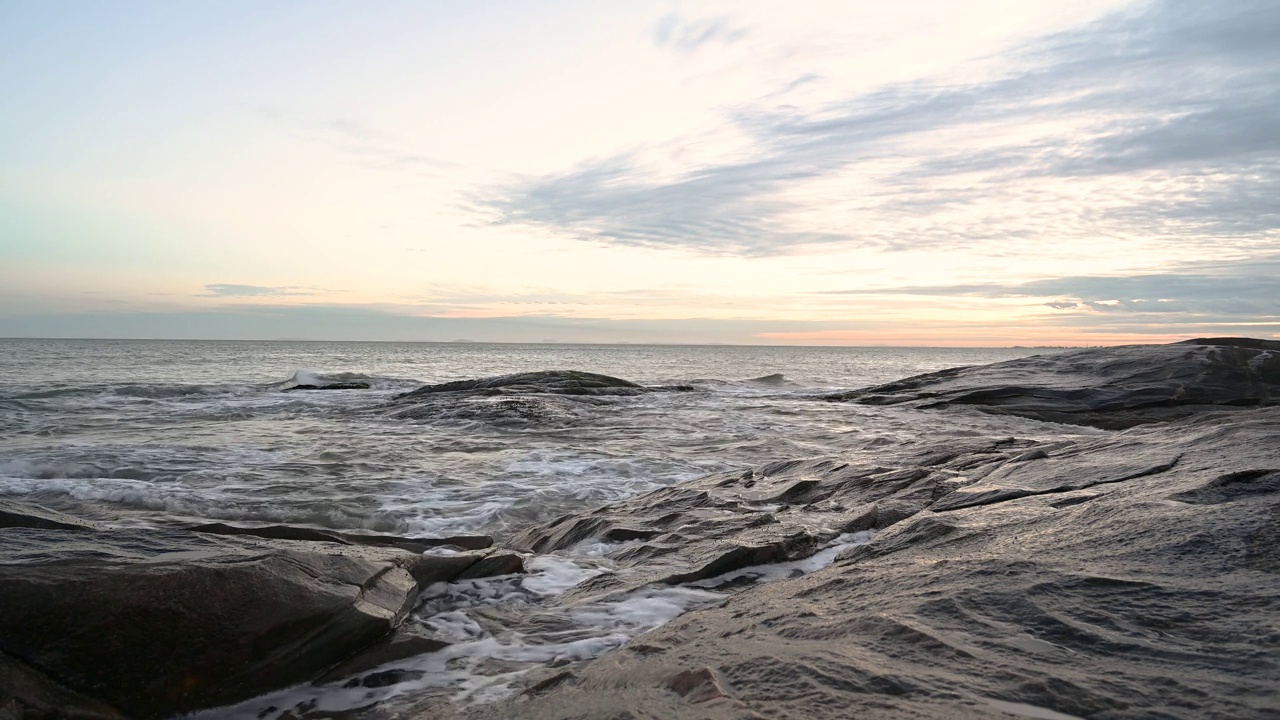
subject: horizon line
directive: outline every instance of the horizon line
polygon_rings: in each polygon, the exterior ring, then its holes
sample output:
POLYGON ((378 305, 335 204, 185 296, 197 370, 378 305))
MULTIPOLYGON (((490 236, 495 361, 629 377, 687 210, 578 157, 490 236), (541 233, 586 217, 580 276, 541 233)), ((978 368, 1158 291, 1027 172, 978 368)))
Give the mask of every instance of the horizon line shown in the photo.
POLYGON ((235 342, 258 343, 321 343, 483 345, 612 346, 667 347, 739 347, 820 348, 910 348, 933 349, 1084 349, 1098 347, 1115 347, 1127 345, 1152 345, 1173 344, 1198 339, 1194 337, 1168 343, 1155 342, 1143 343, 1038 344, 1030 345, 959 345, 899 344, 786 344, 782 343, 664 342, 605 341, 599 342, 559 341, 518 341, 458 339, 452 340, 396 340, 292 338, 196 338, 148 337, 0 336, 0 341, 79 341, 102 342, 235 342))

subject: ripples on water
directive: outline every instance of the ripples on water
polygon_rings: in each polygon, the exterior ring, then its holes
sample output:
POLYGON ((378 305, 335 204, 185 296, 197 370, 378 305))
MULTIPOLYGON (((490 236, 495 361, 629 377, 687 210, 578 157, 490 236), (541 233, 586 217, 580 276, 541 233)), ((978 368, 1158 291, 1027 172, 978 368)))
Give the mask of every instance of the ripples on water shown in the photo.
POLYGON ((0 341, 0 492, 116 522, 137 523, 206 519, 306 523, 335 528, 421 533, 493 532, 627 496, 713 471, 918 439, 926 434, 969 431, 965 423, 848 405, 813 402, 812 396, 832 389, 856 387, 947 367, 1012 358, 1029 351, 976 349, 736 347, 262 342, 22 341, 0 341), (477 417, 415 422, 391 417, 379 407, 392 397, 422 384, 542 369, 578 369, 612 375, 645 384, 694 384, 696 392, 567 400, 571 416, 500 423, 477 417), (300 370, 327 380, 370 381, 371 390, 282 392, 300 370), (775 373, 786 376, 782 382, 739 382, 775 373))

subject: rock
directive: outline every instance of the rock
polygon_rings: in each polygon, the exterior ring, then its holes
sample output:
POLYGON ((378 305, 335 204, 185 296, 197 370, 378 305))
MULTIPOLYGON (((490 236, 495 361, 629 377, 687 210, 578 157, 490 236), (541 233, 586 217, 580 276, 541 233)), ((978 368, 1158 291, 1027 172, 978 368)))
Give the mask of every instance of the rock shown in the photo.
MULTIPOLYGON (((670 528, 712 507, 728 510, 729 496, 752 479, 782 487, 801 475, 818 480, 808 491, 849 506, 898 500, 915 509, 886 526, 870 544, 852 547, 832 566, 799 578, 749 587, 720 604, 691 612, 631 643, 638 651, 613 653, 575 667, 577 679, 504 704, 466 709, 466 718, 595 719, 622 717, 704 718, 739 717, 1009 718, 1015 715, 1107 719, 1264 719, 1280 715, 1280 445, 1280 407, 1204 412, 1174 422, 1044 443, 1004 440, 938 447, 887 458, 880 470, 832 461, 775 464, 752 474, 714 476, 669 491, 678 502, 670 528)), ((592 531, 621 522, 643 527, 657 507, 633 500, 620 504, 644 515, 606 509, 590 514, 592 531)), ((574 537, 572 517, 531 534, 553 545, 574 537)), ((841 515, 814 509, 814 523, 841 515)))
POLYGON ((1051 355, 1038 355, 984 366, 956 368, 827 397, 831 400, 847 400, 876 405, 909 404, 930 409, 963 404, 991 413, 1017 415, 1034 419, 1115 429, 1190 416, 1204 410, 1246 408, 1280 403, 1280 342, 1243 338, 1211 338, 1164 345, 1145 345, 1087 349, 1051 355))
POLYGON ((0 528, 19 527, 45 529, 88 530, 98 529, 97 525, 38 505, 22 504, 0 499, 0 528))
MULTIPOLYGON (((35 670, 66 691, 88 697, 132 718, 155 718, 236 702, 271 690, 312 679, 390 634, 414 604, 420 584, 451 580, 482 558, 483 554, 419 555, 396 549, 163 530, 118 529, 105 531, 12 526, 0 529, 0 652, 35 670)), ((30 509, 23 516, 41 517, 30 509)))
POLYGON ((335 390, 368 389, 372 386, 366 382, 334 382, 325 384, 298 384, 283 388, 283 392, 304 391, 335 390))
POLYGON ((436 636, 427 628, 407 622, 390 635, 324 674, 317 682, 328 683, 369 671, 382 665, 415 656, 438 651, 450 646, 450 643, 436 636))
POLYGON ((618 378, 587 372, 567 370, 530 372, 429 385, 400 395, 397 399, 413 398, 442 393, 527 394, 601 395, 621 395, 638 394, 648 391, 643 386, 618 378))
POLYGON ((371 673, 359 678, 354 678, 343 685, 345 689, 349 689, 361 687, 368 688, 379 688, 419 679, 426 674, 422 671, 394 668, 387 670, 371 673))
POLYGON ((632 396, 661 391, 684 391, 694 389, 688 386, 646 387, 619 378, 578 371, 539 371, 430 385, 397 396, 387 407, 394 417, 413 419, 476 421, 500 424, 571 424, 581 418, 585 406, 610 402, 611 398, 632 396))
POLYGON ((717 673, 708 666, 697 670, 686 670, 675 675, 667 683, 667 687, 690 703, 700 703, 715 699, 730 697, 717 673))
POLYGON ((671 584, 703 580, 751 566, 802 559, 842 533, 886 528, 923 510, 939 498, 953 491, 962 473, 975 479, 1019 458, 1025 459, 1034 442, 1013 439, 983 440, 948 445, 947 451, 911 449, 887 450, 868 457, 843 459, 824 458, 773 463, 751 471, 719 473, 631 498, 603 508, 563 517, 520 533, 510 540, 513 547, 544 553, 568 549, 580 543, 602 541, 618 543, 604 553, 620 569, 618 573, 593 579, 569 592, 571 599, 659 582, 671 584))
POLYGON ((458 580, 491 577, 525 572, 523 558, 518 554, 510 552, 502 552, 488 555, 476 562, 461 573, 457 578, 458 580))
POLYGON ((522 692, 522 696, 527 697, 539 694, 554 687, 567 682, 571 682, 577 678, 571 671, 563 670, 554 673, 543 679, 535 681, 531 684, 522 692))
POLYGON ((363 545, 381 547, 392 547, 420 553, 432 548, 452 546, 470 550, 479 550, 491 547, 494 541, 489 536, 454 536, 443 538, 405 537, 389 535, 363 534, 295 526, 280 525, 249 527, 234 526, 221 523, 209 523, 187 528, 195 532, 229 535, 245 535, 275 539, 330 542, 348 545, 363 545))
POLYGON ((10 656, 0 652, 0 720, 127 720, 124 716, 108 706, 62 687, 40 672, 10 656))

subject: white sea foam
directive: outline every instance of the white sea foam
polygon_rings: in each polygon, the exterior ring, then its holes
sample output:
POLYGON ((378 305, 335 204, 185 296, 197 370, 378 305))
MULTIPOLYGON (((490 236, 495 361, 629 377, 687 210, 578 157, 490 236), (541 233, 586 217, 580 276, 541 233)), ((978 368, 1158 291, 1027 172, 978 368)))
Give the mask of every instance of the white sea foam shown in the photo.
POLYGON ((552 555, 544 555, 532 559, 526 563, 526 570, 530 573, 521 580, 521 587, 531 592, 545 596, 552 596, 560 594, 587 579, 598 575, 602 572, 599 568, 585 567, 565 558, 552 555))
MULTIPOLYGON (((714 578, 679 586, 649 585, 632 591, 564 606, 549 604, 556 596, 603 571, 592 559, 548 555, 531 558, 526 564, 527 574, 437 584, 427 589, 415 620, 452 645, 437 652, 391 662, 373 671, 399 670, 405 680, 382 688, 349 688, 350 680, 317 687, 297 687, 230 708, 219 708, 216 718, 274 718, 300 704, 318 710, 336 712, 423 693, 438 692, 459 702, 491 703, 509 697, 518 678, 535 667, 591 659, 622 646, 639 634, 661 627, 693 609, 726 599, 730 595, 712 589, 749 578, 755 582, 770 582, 813 572, 830 565, 844 548, 870 542, 875 533, 868 531, 841 535, 817 554, 797 561, 743 568, 714 578), (518 624, 500 638, 490 634, 471 612, 479 608, 497 606, 519 609, 526 618, 544 618, 555 630, 527 635, 518 624), (507 663, 495 671, 494 660, 507 663), (267 707, 276 707, 274 713, 262 714, 267 707)), ((216 716, 206 713, 197 717, 209 720, 216 716)))

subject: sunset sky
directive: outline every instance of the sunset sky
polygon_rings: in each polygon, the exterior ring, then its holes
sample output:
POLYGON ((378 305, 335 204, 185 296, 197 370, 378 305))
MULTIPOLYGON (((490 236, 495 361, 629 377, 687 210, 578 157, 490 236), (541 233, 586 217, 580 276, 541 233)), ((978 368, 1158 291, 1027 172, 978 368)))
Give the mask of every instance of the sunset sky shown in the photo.
POLYGON ((1280 7, 1274 0, 1129 2, 1077 0, 771 2, 425 1, 409 2, 4 2, 0 12, 0 337, 84 337, 943 345, 1088 344, 1167 341, 1214 334, 1280 338, 1280 7))

